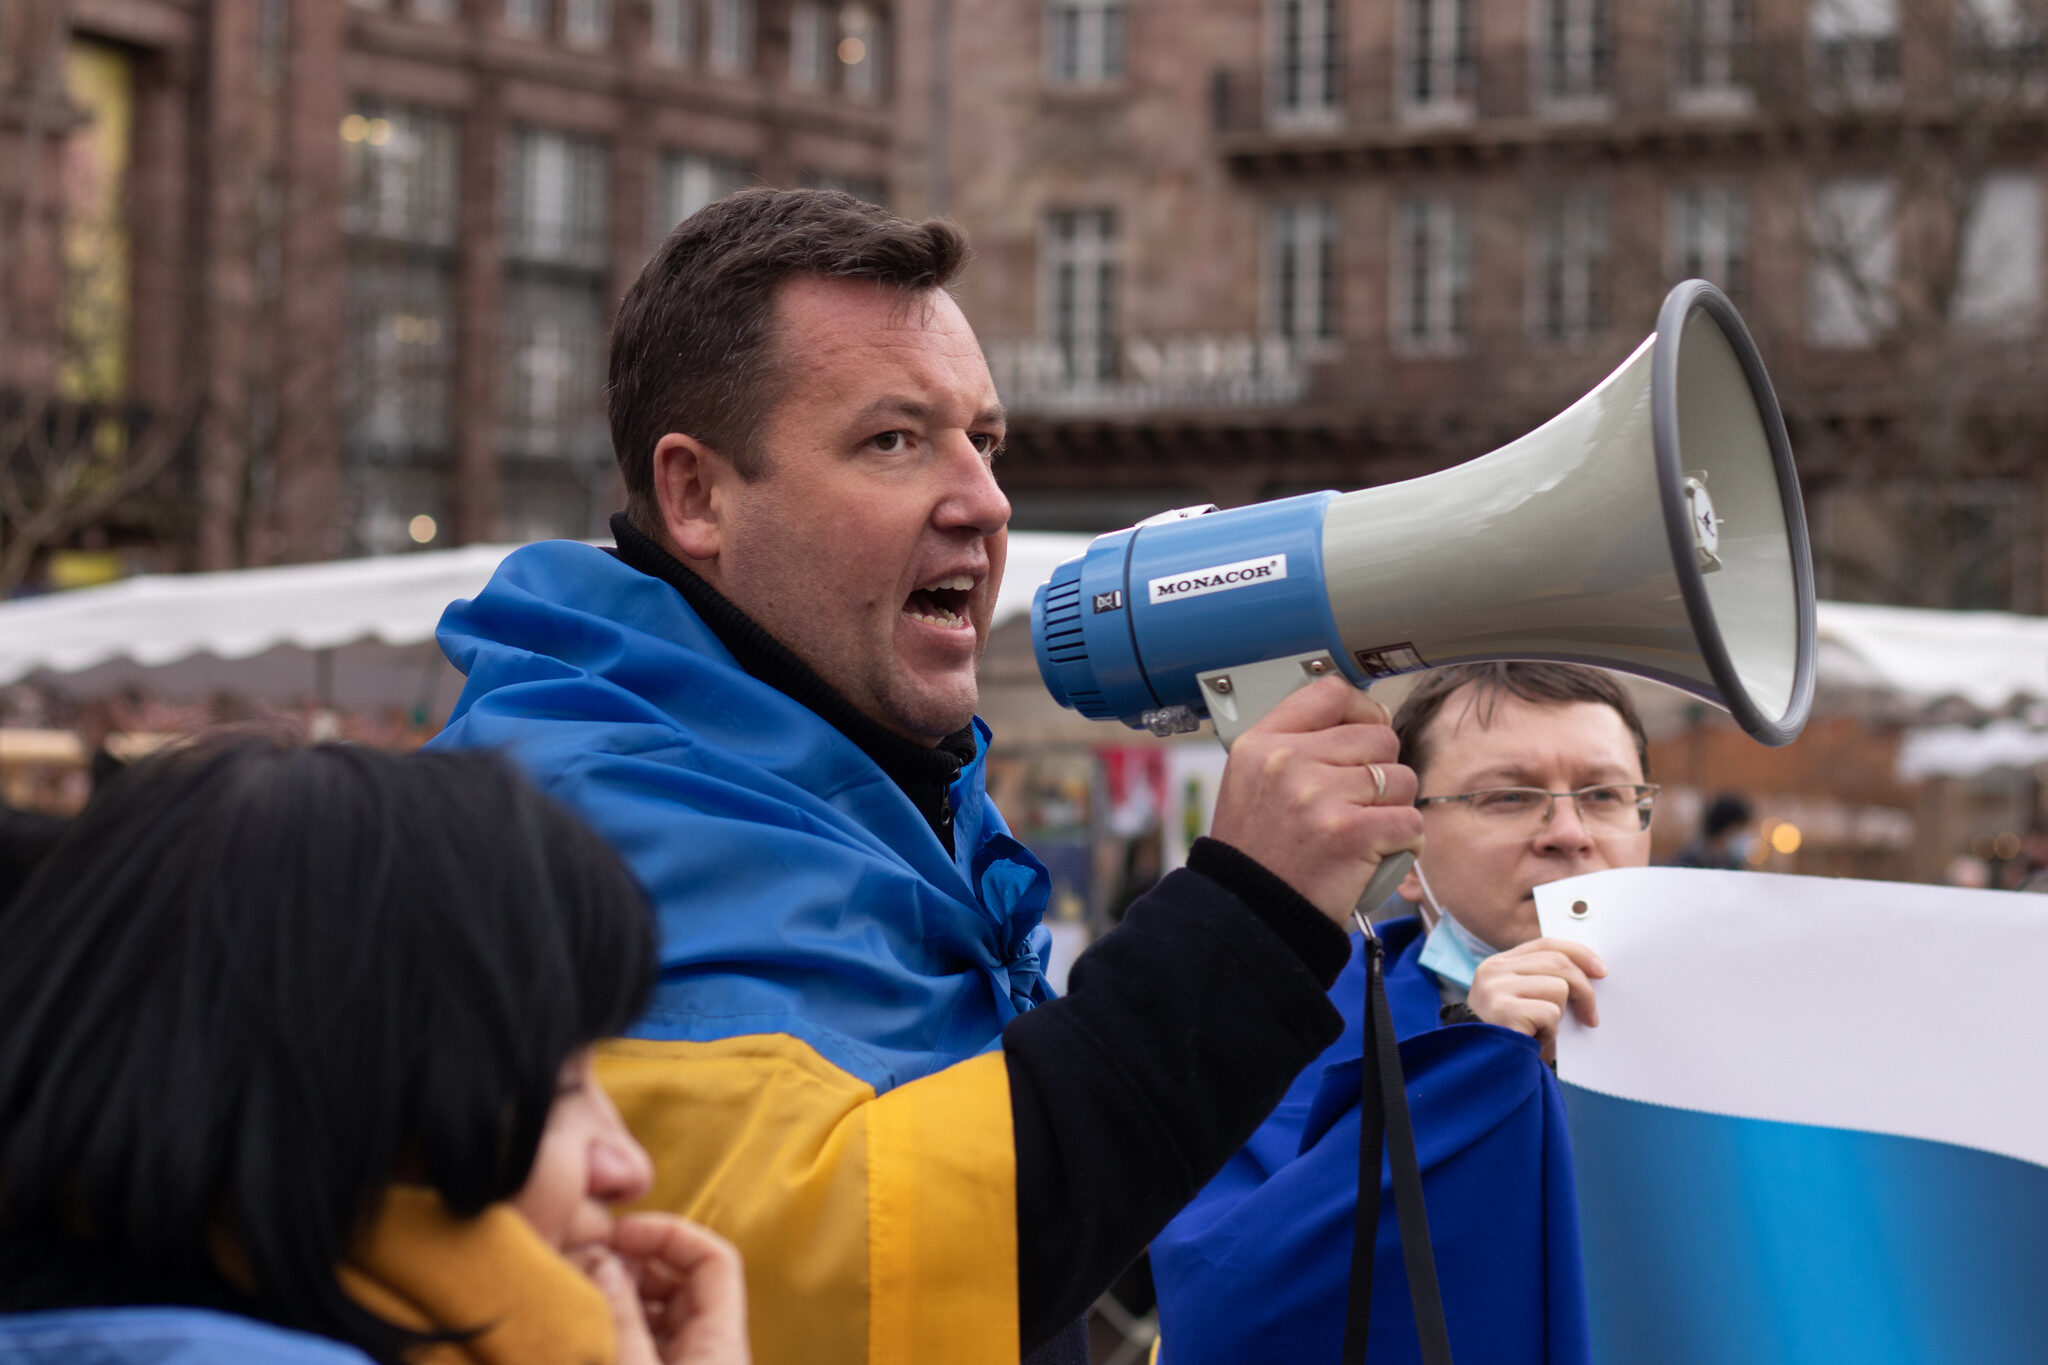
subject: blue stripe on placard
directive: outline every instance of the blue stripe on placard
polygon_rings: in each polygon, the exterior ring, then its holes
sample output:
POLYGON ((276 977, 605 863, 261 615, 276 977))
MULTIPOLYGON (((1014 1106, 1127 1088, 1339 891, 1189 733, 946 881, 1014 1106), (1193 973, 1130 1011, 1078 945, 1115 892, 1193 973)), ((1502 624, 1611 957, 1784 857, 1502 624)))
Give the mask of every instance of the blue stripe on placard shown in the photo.
MULTIPOLYGON (((2048 1361, 2048 1167, 1930 1140, 1703 1113, 1614 1097, 1566 1083, 1595 1361, 1605 1365, 2035 1365, 2048 1361)), ((2039 1077, 2009 1077, 2008 1084, 2043 1084, 2039 1077)))

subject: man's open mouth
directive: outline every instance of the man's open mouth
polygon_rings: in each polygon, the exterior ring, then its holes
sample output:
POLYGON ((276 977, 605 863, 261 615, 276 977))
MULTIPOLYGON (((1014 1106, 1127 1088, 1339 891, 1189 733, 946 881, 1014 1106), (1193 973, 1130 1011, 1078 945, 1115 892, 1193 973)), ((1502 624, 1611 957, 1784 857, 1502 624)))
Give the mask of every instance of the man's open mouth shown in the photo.
POLYGON ((967 625, 967 606, 975 581, 971 575, 960 574, 914 591, 908 596, 903 611, 915 619, 944 628, 957 629, 967 625))

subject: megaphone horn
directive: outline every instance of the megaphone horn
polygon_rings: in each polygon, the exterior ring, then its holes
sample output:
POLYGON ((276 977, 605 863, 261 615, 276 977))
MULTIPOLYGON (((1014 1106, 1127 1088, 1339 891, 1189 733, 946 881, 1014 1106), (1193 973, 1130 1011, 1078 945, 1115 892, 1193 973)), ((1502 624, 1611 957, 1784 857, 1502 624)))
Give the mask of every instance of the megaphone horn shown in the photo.
POLYGON ((1322 492, 1219 511, 1191 508, 1100 537, 1037 591, 1032 625, 1041 674, 1055 699, 1086 714, 1168 734, 1211 718, 1226 743, 1293 688, 1334 671, 1358 685, 1414 669, 1487 660, 1551 660, 1599 666, 1666 682, 1729 711, 1751 736, 1781 746, 1801 732, 1812 703, 1815 624, 1810 551, 1797 481, 1779 407, 1753 342, 1731 302, 1708 281, 1690 280, 1665 297, 1655 333, 1598 386, 1537 430, 1481 458, 1421 478, 1347 493, 1322 492))

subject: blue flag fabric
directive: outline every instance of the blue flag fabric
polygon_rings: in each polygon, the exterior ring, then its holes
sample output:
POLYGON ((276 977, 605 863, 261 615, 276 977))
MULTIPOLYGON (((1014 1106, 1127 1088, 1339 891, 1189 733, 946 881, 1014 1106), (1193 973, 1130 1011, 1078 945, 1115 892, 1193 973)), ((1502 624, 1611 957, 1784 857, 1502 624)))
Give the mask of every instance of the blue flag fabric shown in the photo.
MULTIPOLYGON (((1439 1025, 1437 985, 1418 962, 1422 939, 1415 919, 1379 925, 1391 958, 1385 985, 1403 1063, 1440 1285, 1454 1357, 1463 1365, 1578 1365, 1590 1356, 1570 1155, 1560 1090, 1532 1038, 1487 1024, 1439 1025)), ((1152 1245, 1160 1308, 1162 1365, 1243 1365, 1247 1362, 1336 1361, 1341 1351, 1357 1186, 1365 976, 1361 941, 1331 995, 1345 1017, 1345 1033, 1296 1083, 1267 1123, 1152 1245)), ((1420 1359, 1384 1158, 1368 1358, 1376 1365, 1420 1359)))
POLYGON ((1605 1365, 1839 1365, 2029 1365, 2048 1360, 2048 1320, 2038 1282, 2048 1251, 2048 1046, 2032 984, 2048 956, 2048 923, 2037 896, 1950 887, 1706 869, 1614 868, 1536 888, 1544 933, 1585 943, 1605 960, 1598 1030, 1566 1024, 1556 1054, 1579 1168, 1581 1229, 1594 1359, 1605 1365))
POLYGON ((998 1046, 1003 1024, 1051 995, 1042 971, 1050 936, 1039 923, 1050 890, 1047 872, 1011 834, 983 789, 988 730, 976 720, 979 750, 951 787, 956 852, 950 855, 906 795, 861 749, 812 711, 746 672, 676 589, 580 542, 544 542, 513 552, 478 597, 450 605, 438 631, 444 651, 469 680, 438 746, 503 750, 610 839, 648 891, 658 918, 661 973, 652 1004, 632 1036, 694 1043, 752 1034, 790 1034, 881 1092, 998 1046))

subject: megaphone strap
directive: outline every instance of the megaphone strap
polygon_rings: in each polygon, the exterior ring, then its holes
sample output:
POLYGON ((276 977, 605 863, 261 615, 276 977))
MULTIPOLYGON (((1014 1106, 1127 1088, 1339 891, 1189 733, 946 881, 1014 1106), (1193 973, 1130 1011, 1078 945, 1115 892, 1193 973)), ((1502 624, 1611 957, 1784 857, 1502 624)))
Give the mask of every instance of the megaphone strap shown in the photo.
POLYGON ((1347 1365, 1364 1365, 1368 1341, 1380 1199, 1381 1153, 1385 1150, 1391 1170, 1394 1204, 1423 1365, 1453 1365, 1435 1267, 1402 1068, 1384 984, 1384 945, 1366 926, 1366 1046, 1363 1050, 1359 1176, 1342 1361, 1347 1365))

